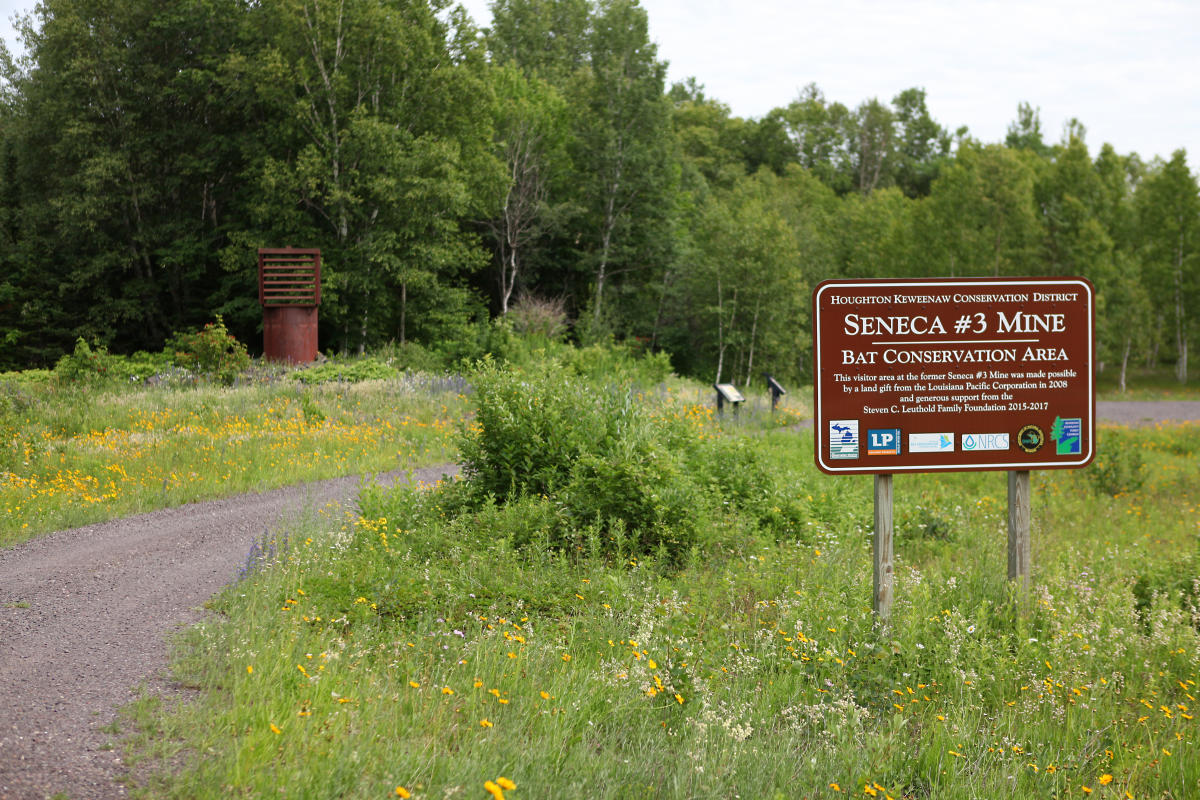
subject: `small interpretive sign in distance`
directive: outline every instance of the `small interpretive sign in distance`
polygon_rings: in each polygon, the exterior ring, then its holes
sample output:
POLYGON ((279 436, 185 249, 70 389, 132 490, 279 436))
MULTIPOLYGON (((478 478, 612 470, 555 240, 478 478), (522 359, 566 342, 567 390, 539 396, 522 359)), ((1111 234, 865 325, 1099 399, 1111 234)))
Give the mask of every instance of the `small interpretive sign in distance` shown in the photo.
POLYGON ((1083 467, 1094 458, 1094 288, 1084 277, 1000 278, 832 280, 821 283, 813 292, 816 465, 827 473, 880 473, 961 470, 1018 470, 1083 467))

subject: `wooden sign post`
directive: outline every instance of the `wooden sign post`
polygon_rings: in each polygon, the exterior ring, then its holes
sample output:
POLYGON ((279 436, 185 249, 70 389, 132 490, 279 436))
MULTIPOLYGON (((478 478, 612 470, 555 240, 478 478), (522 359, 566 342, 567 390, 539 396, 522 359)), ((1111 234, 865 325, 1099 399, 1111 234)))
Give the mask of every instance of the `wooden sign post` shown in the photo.
POLYGON ((874 522, 873 545, 873 611, 883 619, 889 618, 894 595, 893 501, 893 476, 889 474, 876 474, 874 478, 874 522))
POLYGON ((989 470, 1009 472, 1009 577, 1026 590, 1030 584, 1030 470, 1086 467, 1094 457, 1094 289, 1084 278, 836 280, 822 282, 813 293, 815 463, 827 474, 875 474, 874 610, 886 620, 892 604, 892 475, 896 473, 989 470))
POLYGON ((1008 472, 1008 579, 1017 581, 1022 592, 1028 590, 1030 582, 1030 536, 1031 512, 1030 471, 1018 470, 1008 472))

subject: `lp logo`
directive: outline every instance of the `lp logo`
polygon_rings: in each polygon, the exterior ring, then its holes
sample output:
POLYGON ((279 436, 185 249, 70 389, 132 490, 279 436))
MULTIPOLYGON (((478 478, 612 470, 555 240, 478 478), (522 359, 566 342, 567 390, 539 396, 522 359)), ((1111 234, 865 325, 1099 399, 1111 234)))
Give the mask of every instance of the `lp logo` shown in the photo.
POLYGON ((899 455, 901 438, 899 429, 868 430, 868 455, 899 455))

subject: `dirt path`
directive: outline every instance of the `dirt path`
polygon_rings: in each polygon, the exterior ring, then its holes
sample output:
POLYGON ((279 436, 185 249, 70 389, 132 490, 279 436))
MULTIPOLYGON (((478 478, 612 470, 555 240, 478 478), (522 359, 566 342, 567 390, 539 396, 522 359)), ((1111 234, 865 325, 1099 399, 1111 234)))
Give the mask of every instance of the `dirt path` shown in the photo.
POLYGON ((1097 421, 1137 427, 1156 424, 1160 422, 1191 422, 1200 421, 1200 401, 1097 401, 1096 406, 1097 421))
MULTIPOLYGON (((111 737, 99 730, 113 721, 117 709, 132 700, 138 683, 164 680, 168 632, 199 619, 201 605, 234 578, 255 539, 303 509, 354 500, 360 479, 352 477, 173 508, 45 536, 0 552, 0 800, 59 797, 98 799, 124 797, 126 789, 114 780, 124 771, 117 750, 105 749, 111 737)), ((416 470, 414 480, 430 482, 457 470, 452 466, 416 470)), ((380 480, 403 479, 395 473, 380 480)))

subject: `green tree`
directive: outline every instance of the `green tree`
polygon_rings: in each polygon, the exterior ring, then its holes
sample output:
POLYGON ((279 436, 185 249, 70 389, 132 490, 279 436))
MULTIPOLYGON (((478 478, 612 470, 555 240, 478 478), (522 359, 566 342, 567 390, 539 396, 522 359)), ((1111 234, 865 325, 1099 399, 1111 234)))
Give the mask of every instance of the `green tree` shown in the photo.
POLYGON ((680 275, 679 300, 686 308, 691 326, 689 337, 692 349, 702 354, 702 363, 694 366, 717 382, 728 380, 748 384, 764 363, 779 375, 795 374, 796 352, 806 346, 807 286, 798 271, 801 257, 793 229, 773 205, 779 180, 769 171, 763 181, 754 176, 740 180, 731 191, 709 194, 696 209, 693 247, 683 253, 689 262, 680 275))
POLYGON ((910 88, 897 95, 892 101, 896 127, 896 149, 894 171, 896 185, 909 197, 923 197, 929 194, 932 183, 941 168, 949 159, 951 140, 950 133, 934 120, 927 109, 925 89, 910 88))
POLYGON ((48 0, 20 24, 29 59, 24 65, 5 63, 10 132, 7 145, 10 208, 21 232, 11 254, 14 282, 22 299, 18 325, 39 335, 26 337, 25 358, 50 359, 80 335, 125 349, 158 345, 169 331, 198 323, 208 316, 208 297, 219 279, 215 252, 224 241, 235 177, 243 166, 232 143, 237 121, 224 104, 218 72, 223 51, 240 47, 234 32, 239 6, 234 0, 189 0, 168 4, 139 0, 48 0))
POLYGON ((268 239, 288 241, 296 237, 328 246, 326 282, 333 325, 341 328, 344 348, 354 343, 360 351, 371 341, 393 336, 403 342, 409 338, 409 306, 416 296, 429 303, 456 304, 440 294, 451 289, 459 272, 479 269, 486 261, 475 234, 464 228, 463 219, 484 217, 504 189, 501 166, 491 154, 492 93, 483 76, 481 51, 460 49, 470 36, 455 36, 433 6, 423 0, 271 0, 252 9, 250 23, 264 44, 244 71, 276 127, 253 168, 258 184, 252 227, 240 235, 227 263, 239 270, 248 262, 248 245, 268 239))
POLYGON ((1057 148, 1054 160, 1043 165, 1036 180, 1035 193, 1043 228, 1042 247, 1042 272, 1051 275, 1081 275, 1094 280, 1111 270, 1113 243, 1100 217, 1105 198, 1100 175, 1094 168, 1086 146, 1081 138, 1073 136, 1057 148))
POLYGON ((855 187, 861 194, 868 194, 876 189, 891 185, 893 181, 896 157, 895 116, 890 108, 874 98, 861 104, 846 122, 847 160, 852 173, 855 187))
POLYGON ((1023 102, 1018 105, 1017 118, 1007 129, 1005 144, 1008 148, 1028 150, 1039 156, 1046 156, 1049 152, 1049 148, 1044 142, 1040 118, 1040 109, 1032 107, 1029 103, 1023 102))
POLYGON ((671 118, 682 167, 685 172, 683 184, 694 184, 697 178, 710 186, 729 189, 739 177, 746 175, 746 162, 743 149, 743 141, 746 127, 743 120, 731 116, 729 108, 721 103, 705 97, 702 88, 692 78, 685 84, 675 84, 668 94, 673 106, 671 118))
POLYGON ((486 32, 488 49, 494 64, 517 64, 527 76, 541 78, 563 92, 575 78, 577 73, 588 68, 590 53, 589 34, 593 12, 592 0, 492 0, 492 25, 486 32))
POLYGON ((498 213, 486 223, 496 254, 500 314, 507 314, 511 297, 523 274, 525 249, 541 235, 548 215, 550 172, 565 169, 565 148, 567 129, 567 107, 560 94, 551 86, 537 77, 526 77, 512 64, 496 69, 493 76, 497 96, 495 130, 495 148, 497 156, 505 166, 507 185, 498 213))
POLYGON ((1141 249, 1149 280, 1156 299, 1160 304, 1169 298, 1173 312, 1176 356, 1175 373, 1179 383, 1186 383, 1188 376, 1188 353, 1191 334, 1190 315, 1196 303, 1197 283, 1197 266, 1200 261, 1200 190, 1196 178, 1187 166, 1185 150, 1181 149, 1173 153, 1171 159, 1151 170, 1140 186, 1137 195, 1141 237, 1141 249))
POLYGON ((595 324, 602 320, 606 285, 619 273, 650 270, 666 259, 660 248, 669 240, 669 213, 675 184, 670 129, 670 104, 664 94, 665 64, 657 59, 656 47, 649 41, 647 13, 633 0, 604 0, 597 7, 590 38, 590 68, 577 84, 574 97, 578 115, 575 130, 575 155, 580 203, 587 211, 588 262, 593 276, 591 310, 595 324))
POLYGON ((1034 273, 1036 247, 1041 231, 1034 203, 1034 171, 1031 162, 1014 151, 1000 146, 981 146, 970 143, 959 148, 955 161, 942 170, 931 188, 929 221, 938 234, 932 253, 938 260, 940 273, 952 276, 1014 275, 1034 273))
POLYGON ((828 101, 815 83, 810 83, 801 92, 798 98, 781 111, 779 116, 784 125, 800 165, 816 174, 820 179, 840 193, 848 191, 854 186, 856 164, 851 161, 850 150, 852 145, 848 138, 853 132, 852 112, 841 103, 828 101))

